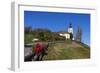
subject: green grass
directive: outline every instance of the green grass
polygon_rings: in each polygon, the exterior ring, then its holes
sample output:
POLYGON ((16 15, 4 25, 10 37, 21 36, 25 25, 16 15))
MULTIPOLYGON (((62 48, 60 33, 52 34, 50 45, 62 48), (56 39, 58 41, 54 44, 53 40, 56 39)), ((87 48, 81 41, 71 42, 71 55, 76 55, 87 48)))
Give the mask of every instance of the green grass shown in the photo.
POLYGON ((70 42, 72 41, 68 42, 60 43, 50 44, 50 45, 48 49, 49 49, 49 51, 48 55, 44 56, 44 58, 42 59, 47 60, 58 60, 71 59, 85 59, 90 58, 90 48, 83 47, 86 45, 81 45, 75 42, 70 42))
POLYGON ((30 43, 32 42, 33 36, 32 34, 25 34, 24 40, 25 44, 30 43))

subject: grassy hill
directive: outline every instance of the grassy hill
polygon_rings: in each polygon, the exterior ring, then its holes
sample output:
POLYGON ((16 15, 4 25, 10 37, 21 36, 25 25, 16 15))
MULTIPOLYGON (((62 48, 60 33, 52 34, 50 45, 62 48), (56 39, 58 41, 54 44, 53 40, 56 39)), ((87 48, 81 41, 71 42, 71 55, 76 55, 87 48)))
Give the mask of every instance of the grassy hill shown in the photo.
MULTIPOLYGON (((31 31, 28 30, 30 29, 26 30, 25 31, 24 37, 25 35, 24 39, 24 43, 26 44, 33 43, 32 41, 34 38, 38 38, 41 42, 42 41, 46 43, 47 42, 51 42, 51 44, 50 44, 48 49, 49 51, 47 56, 46 54, 43 58, 43 60, 56 60, 71 59, 85 59, 90 58, 90 47, 89 47, 86 45, 85 44, 76 42, 77 41, 66 40, 66 38, 61 36, 56 32, 53 32, 47 29, 35 29, 31 31), (58 41, 63 41, 61 42, 56 42, 58 41)), ((34 45, 33 46, 34 48, 34 45)))
POLYGON ((58 42, 50 44, 49 48, 47 49, 49 50, 48 55, 44 56, 43 60, 58 60, 71 59, 85 59, 90 58, 90 49, 87 45, 73 41, 69 41, 71 40, 63 42, 58 42))

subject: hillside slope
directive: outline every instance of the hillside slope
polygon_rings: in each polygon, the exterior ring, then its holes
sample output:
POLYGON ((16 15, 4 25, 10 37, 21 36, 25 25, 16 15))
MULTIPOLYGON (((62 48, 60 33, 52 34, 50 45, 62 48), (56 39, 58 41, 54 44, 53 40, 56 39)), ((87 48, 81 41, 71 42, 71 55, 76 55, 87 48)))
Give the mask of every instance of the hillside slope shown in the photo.
POLYGON ((80 43, 78 43, 74 41, 68 41, 64 42, 58 42, 51 44, 50 45, 48 49, 49 50, 48 55, 44 56, 43 60, 58 60, 71 59, 85 59, 90 58, 90 49, 87 45, 80 43))

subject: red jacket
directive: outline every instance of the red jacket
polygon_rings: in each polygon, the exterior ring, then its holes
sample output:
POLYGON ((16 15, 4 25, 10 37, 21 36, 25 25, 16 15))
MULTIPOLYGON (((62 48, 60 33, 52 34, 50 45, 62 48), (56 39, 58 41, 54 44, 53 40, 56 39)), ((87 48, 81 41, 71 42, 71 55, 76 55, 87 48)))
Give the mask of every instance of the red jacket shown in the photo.
POLYGON ((34 53, 35 52, 37 54, 41 52, 43 48, 43 45, 41 43, 37 43, 35 47, 34 53))

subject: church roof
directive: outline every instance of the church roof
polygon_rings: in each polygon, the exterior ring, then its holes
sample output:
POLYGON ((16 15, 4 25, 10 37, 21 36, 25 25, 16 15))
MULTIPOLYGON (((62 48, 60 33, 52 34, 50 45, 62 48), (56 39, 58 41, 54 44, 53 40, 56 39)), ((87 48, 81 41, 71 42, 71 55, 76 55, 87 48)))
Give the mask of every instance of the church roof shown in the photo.
POLYGON ((70 23, 69 26, 69 28, 72 28, 72 23, 70 23))
POLYGON ((61 31, 57 33, 61 34, 59 33, 64 34, 68 33, 69 35, 69 32, 65 31, 61 31))

